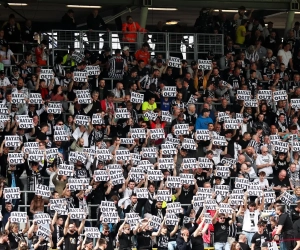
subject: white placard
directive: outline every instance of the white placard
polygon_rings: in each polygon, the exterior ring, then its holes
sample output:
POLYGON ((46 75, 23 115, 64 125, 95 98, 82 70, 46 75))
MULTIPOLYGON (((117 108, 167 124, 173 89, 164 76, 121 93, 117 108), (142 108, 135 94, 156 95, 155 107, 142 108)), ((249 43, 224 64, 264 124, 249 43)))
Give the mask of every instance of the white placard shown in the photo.
POLYGON ((157 149, 156 147, 152 147, 148 148, 147 147, 143 147, 142 150, 142 158, 156 158, 157 156, 157 149))
POLYGON ((291 102, 291 107, 295 109, 299 109, 300 107, 300 99, 292 99, 290 100, 291 102))
POLYGON ((72 57, 74 60, 75 61, 78 63, 80 63, 84 60, 85 56, 81 53, 77 51, 75 51, 72 53, 72 57))
POLYGON ((165 86, 162 91, 162 96, 165 97, 176 97, 176 92, 177 92, 176 90, 176 86, 165 86))
POLYGON ((73 175, 74 169, 74 165, 60 164, 58 168, 58 175, 70 176, 71 178, 73 175))
POLYGON ((51 224, 51 220, 52 221, 49 214, 47 213, 36 213, 38 214, 34 214, 34 218, 35 222, 39 225, 47 224, 51 224))
POLYGON ((44 185, 40 184, 38 184, 36 185, 35 194, 37 195, 45 197, 50 197, 51 193, 49 186, 44 185))
POLYGON ((259 90, 258 93, 258 100, 271 100, 272 98, 272 90, 259 90))
POLYGON ((139 93, 135 92, 133 92, 132 91, 131 96, 130 102, 133 103, 137 103, 137 104, 145 102, 144 101, 144 94, 139 93))
POLYGON ((48 103, 47 112, 47 113, 56 114, 61 114, 62 110, 62 103, 48 103))
POLYGON ((43 101, 42 97, 40 93, 30 93, 29 96, 29 104, 42 104, 43 102, 43 101))
POLYGON ((16 165, 23 164, 25 162, 24 158, 24 154, 22 153, 8 153, 8 163, 11 165, 16 165))
POLYGON ((181 59, 176 57, 170 57, 168 61, 168 66, 170 67, 177 68, 181 68, 181 59))
POLYGON ((85 227, 85 233, 87 238, 93 239, 97 239, 101 238, 101 235, 99 229, 96 227, 85 227))
POLYGON ((75 71, 74 70, 73 75, 74 82, 77 82, 84 83, 88 81, 88 75, 87 71, 75 71))
POLYGON ((180 177, 168 176, 167 179, 167 187, 170 188, 181 188, 181 182, 180 177))
POLYGON ((201 140, 206 141, 210 140, 210 137, 209 130, 204 129, 202 130, 198 130, 200 129, 196 130, 196 132, 195 136, 196 140, 201 140))
POLYGON ((26 103, 25 98, 25 97, 24 93, 22 93, 12 92, 11 97, 12 95, 11 103, 14 104, 24 104, 26 103))
POLYGON ((237 100, 244 100, 244 101, 252 99, 251 98, 251 90, 237 90, 237 96, 236 94, 237 100))
POLYGON ((90 91, 89 93, 89 90, 77 90, 76 93, 77 100, 79 104, 88 104, 92 103, 90 91))
POLYGON ((52 69, 41 69, 39 77, 41 78, 39 79, 42 79, 46 81, 48 80, 52 80, 54 77, 54 73, 52 69))
POLYGON ((4 188, 4 198, 8 200, 19 199, 20 199, 20 188, 18 187, 15 187, 11 188, 4 188))
POLYGON ((198 59, 198 69, 202 69, 203 71, 206 70, 211 70, 212 68, 212 61, 210 60, 204 60, 198 59))
POLYGON ((164 129, 160 128, 156 129, 150 129, 150 138, 154 140, 163 139, 165 138, 165 133, 164 129))
POLYGON ((13 223, 26 223, 27 221, 27 213, 25 212, 13 212, 15 211, 11 212, 10 218, 10 222, 13 223))
POLYGON ((277 102, 278 101, 283 100, 287 100, 287 95, 286 90, 277 90, 279 91, 274 91, 273 94, 273 100, 277 102))
POLYGON ((248 100, 244 102, 244 106, 247 107, 257 107, 258 105, 258 101, 255 99, 250 99, 252 100, 248 100))
POLYGON ((86 214, 85 210, 78 208, 69 208, 70 215, 70 219, 74 220, 75 219, 81 219, 81 220, 86 218, 86 214))
POLYGON ((189 134, 189 124, 175 124, 174 127, 174 133, 176 136, 181 135, 185 135, 189 134))
POLYGON ((85 70, 87 71, 89 77, 90 76, 96 76, 100 75, 100 69, 99 65, 95 66, 87 65, 89 66, 86 66, 85 70))

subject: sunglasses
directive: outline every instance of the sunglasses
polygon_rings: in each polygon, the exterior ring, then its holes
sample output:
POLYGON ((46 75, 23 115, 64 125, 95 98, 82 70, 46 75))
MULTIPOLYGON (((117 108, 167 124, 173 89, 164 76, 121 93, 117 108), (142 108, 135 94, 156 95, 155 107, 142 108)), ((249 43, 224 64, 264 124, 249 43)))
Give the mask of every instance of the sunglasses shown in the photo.
POLYGON ((219 219, 223 219, 222 220, 226 218, 224 217, 219 217, 219 219))

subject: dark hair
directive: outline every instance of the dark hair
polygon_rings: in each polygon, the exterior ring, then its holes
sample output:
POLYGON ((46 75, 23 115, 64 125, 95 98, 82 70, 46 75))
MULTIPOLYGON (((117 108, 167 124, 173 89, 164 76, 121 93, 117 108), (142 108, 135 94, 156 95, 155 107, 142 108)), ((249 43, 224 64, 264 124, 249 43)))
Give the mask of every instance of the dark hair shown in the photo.
POLYGON ((115 97, 114 93, 113 92, 109 92, 107 95, 107 97, 115 97))
MULTIPOLYGON (((55 95, 58 93, 58 88, 62 85, 55 85, 52 91, 52 94, 55 95)), ((60 96, 63 96, 63 93, 61 93, 60 96)))
POLYGON ((286 212, 285 211, 285 206, 281 205, 277 206, 277 209, 282 213, 286 212))

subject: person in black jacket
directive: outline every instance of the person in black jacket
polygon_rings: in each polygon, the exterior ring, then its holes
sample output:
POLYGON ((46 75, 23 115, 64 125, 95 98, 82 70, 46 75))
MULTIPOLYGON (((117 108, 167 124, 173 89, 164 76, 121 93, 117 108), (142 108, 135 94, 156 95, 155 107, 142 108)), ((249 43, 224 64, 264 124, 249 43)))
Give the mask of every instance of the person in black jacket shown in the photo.
POLYGON ((107 26, 101 16, 99 15, 98 10, 99 9, 94 9, 87 19, 87 26, 89 31, 87 33, 89 44, 89 49, 92 51, 95 44, 95 50, 99 50, 99 30, 107 30, 105 31, 109 32, 109 30, 107 26))
POLYGON ((189 250, 191 249, 190 244, 190 233, 188 229, 184 227, 183 227, 177 237, 176 241, 177 245, 176 249, 179 250, 189 250))
MULTIPOLYGON (((297 202, 297 206, 296 207, 292 207, 291 210, 291 218, 294 224, 297 220, 299 220, 300 219, 300 202, 297 202)), ((300 225, 300 221, 299 221, 299 225, 300 225)))
MULTIPOLYGON (((62 17, 61 22, 61 29, 64 30, 75 30, 76 28, 76 24, 74 16, 74 11, 71 9, 69 9, 66 14, 62 17)), ((68 44, 70 48, 71 47, 75 46, 71 43, 74 43, 74 33, 69 31, 61 31, 59 32, 58 33, 58 41, 62 40, 66 40, 60 44, 58 42, 58 48, 68 48, 68 44)))

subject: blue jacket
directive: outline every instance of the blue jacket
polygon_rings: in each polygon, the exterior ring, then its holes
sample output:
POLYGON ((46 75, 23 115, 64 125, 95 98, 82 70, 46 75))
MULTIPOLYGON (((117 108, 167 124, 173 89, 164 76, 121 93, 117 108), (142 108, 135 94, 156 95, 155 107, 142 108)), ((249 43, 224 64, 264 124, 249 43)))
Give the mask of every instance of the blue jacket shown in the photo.
POLYGON ((195 127, 196 131, 198 129, 208 129, 208 125, 209 123, 213 123, 212 117, 211 119, 210 117, 204 118, 203 116, 199 116, 196 121, 196 125, 195 127))

